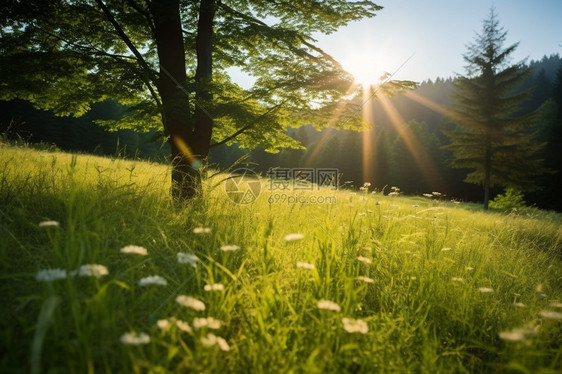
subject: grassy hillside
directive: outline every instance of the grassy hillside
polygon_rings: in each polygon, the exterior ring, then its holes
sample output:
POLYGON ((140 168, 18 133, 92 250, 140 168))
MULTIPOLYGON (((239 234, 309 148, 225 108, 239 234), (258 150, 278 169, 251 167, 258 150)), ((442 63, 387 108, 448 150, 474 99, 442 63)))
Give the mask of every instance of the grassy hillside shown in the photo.
POLYGON ((476 206, 418 197, 387 196, 362 192, 321 190, 303 193, 309 202, 321 196, 330 203, 268 204, 267 180, 256 203, 240 206, 229 201, 220 176, 206 182, 205 198, 177 207, 169 200, 169 169, 158 164, 45 152, 0 145, 0 189, 1 343, 0 371, 6 373, 129 373, 228 372, 249 373, 495 372, 562 372, 562 265, 562 215, 531 209, 509 214, 479 211, 476 206))

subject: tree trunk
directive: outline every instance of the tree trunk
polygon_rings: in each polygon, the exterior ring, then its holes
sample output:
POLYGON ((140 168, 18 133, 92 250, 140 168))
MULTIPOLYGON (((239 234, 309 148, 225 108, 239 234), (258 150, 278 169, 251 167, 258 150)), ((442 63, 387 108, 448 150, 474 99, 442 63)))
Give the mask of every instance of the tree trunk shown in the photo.
MULTIPOLYGON (((157 47, 160 66, 160 73, 158 89, 162 101, 163 113, 163 121, 168 132, 172 153, 172 194, 174 198, 181 200, 191 199, 201 193, 201 176, 198 170, 209 151, 212 127, 212 120, 208 123, 199 119, 201 109, 196 110, 195 117, 190 116, 190 100, 186 86, 186 63, 181 21, 179 0, 155 0, 149 3, 155 27, 155 39, 157 47), (200 122, 207 125, 202 127, 200 122)), ((212 16, 214 16, 214 6, 210 22, 210 30, 212 36, 212 16)), ((202 10, 208 1, 203 0, 201 4, 202 10)), ((202 11, 199 19, 205 18, 202 11)), ((212 51, 212 45, 208 45, 208 50, 212 51)))
POLYGON ((195 77, 196 87, 196 95, 195 118, 194 135, 196 140, 195 151, 203 160, 207 157, 209 152, 213 125, 213 119, 211 115, 205 108, 206 104, 210 102, 213 98, 209 88, 212 77, 212 61, 213 39, 213 21, 216 10, 216 0, 201 0, 198 23, 196 41, 197 64, 195 77))
POLYGON ((491 136, 487 134, 486 144, 484 170, 485 174, 484 183, 484 201, 483 206, 484 210, 488 210, 489 206, 490 193, 491 175, 491 152, 492 154, 491 145, 491 136))

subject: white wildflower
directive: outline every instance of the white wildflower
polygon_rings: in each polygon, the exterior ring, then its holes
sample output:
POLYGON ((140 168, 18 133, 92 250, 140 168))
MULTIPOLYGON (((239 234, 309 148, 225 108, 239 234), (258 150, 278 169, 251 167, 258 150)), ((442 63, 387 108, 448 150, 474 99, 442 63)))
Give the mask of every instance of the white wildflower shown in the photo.
POLYGON ((359 276, 357 277, 356 278, 356 279, 362 281, 366 283, 374 283, 374 280, 368 277, 364 276, 359 276))
POLYGON ((190 334, 193 332, 190 326, 187 322, 180 320, 176 320, 175 323, 178 328, 179 329, 187 333, 191 333, 190 334))
POLYGON ((397 192, 391 192, 387 195, 390 196, 397 196, 400 194, 397 192))
POLYGON ((35 277, 37 282, 50 282, 67 278, 67 271, 64 269, 45 269, 37 272, 35 277))
POLYGON ((200 259, 198 257, 192 254, 180 252, 178 254, 177 252, 177 257, 178 263, 183 264, 188 264, 195 268, 197 267, 197 263, 200 259))
POLYGON ((132 245, 128 245, 120 249, 121 253, 130 254, 135 254, 143 256, 149 255, 147 249, 141 246, 132 245))
POLYGON ((454 282, 464 283, 464 279, 459 277, 453 277, 450 279, 454 282))
POLYGON ((46 227, 59 227, 60 225, 61 224, 57 221, 51 220, 47 221, 43 221, 39 223, 39 227, 43 228, 46 227))
POLYGON ((138 281, 138 285, 142 287, 150 285, 157 285, 166 286, 168 281, 164 278, 160 276, 156 275, 152 276, 150 276, 142 278, 138 281))
POLYGON ((222 322, 219 320, 215 319, 212 317, 209 317, 205 318, 195 318, 193 321, 193 325, 195 329, 199 329, 205 327, 211 329, 219 329, 221 326, 222 322))
POLYGON ((433 196, 433 195, 428 193, 424 193, 423 196, 430 198, 434 197, 433 196))
POLYGON ((95 277, 98 278, 109 274, 108 270, 104 265, 94 264, 85 264, 87 265, 82 265, 78 270, 78 275, 81 276, 95 277))
POLYGON ((442 248, 441 251, 446 252, 446 251, 450 251, 453 249, 449 247, 445 247, 447 248, 442 248))
POLYGON ((224 285, 219 283, 214 283, 216 284, 208 284, 204 286, 204 290, 208 292, 213 291, 223 291, 224 289, 224 285))
POLYGON ((240 249, 240 247, 236 245, 224 245, 219 248, 223 251, 236 251, 240 249))
POLYGON ((301 268, 311 270, 315 268, 316 267, 312 264, 304 262, 297 262, 296 264, 297 268, 301 268))
POLYGON ((495 291, 491 288, 485 287, 481 287, 477 290, 479 290, 479 292, 484 293, 492 293, 495 291))
POLYGON ((211 232, 211 228, 207 227, 197 227, 193 229, 193 233, 198 234, 209 234, 211 232))
POLYGON ((372 262, 373 261, 369 258, 361 256, 358 256, 357 259, 358 260, 362 262, 367 264, 371 264, 372 262))
POLYGON ((349 333, 356 333, 367 334, 369 329, 367 323, 364 321, 360 319, 343 318, 342 321, 344 329, 349 333))
POLYGON ((317 303, 317 307, 320 309, 328 310, 332 311, 339 312, 341 311, 341 307, 337 304, 331 301, 327 300, 319 300, 317 303))
POLYGON ((562 313, 557 312, 553 311, 548 311, 542 310, 544 311, 540 311, 539 314, 540 316, 546 319, 558 320, 562 320, 562 313))
POLYGON ((518 331, 504 331, 499 333, 499 337, 504 340, 510 342, 522 342, 526 341, 525 335, 522 332, 518 331))
POLYGON ((157 321, 157 325, 159 329, 164 330, 168 329, 170 327, 170 323, 168 319, 162 319, 157 321))
POLYGON ((291 242, 300 240, 304 239, 304 235, 299 233, 293 233, 285 236, 283 239, 286 242, 291 242))
POLYGON ((203 337, 201 339, 201 343, 206 346, 209 346, 218 345, 221 350, 224 351, 229 351, 230 347, 226 341, 226 340, 211 333, 210 333, 203 337))
POLYGON ((192 297, 184 295, 180 295, 176 297, 176 302, 181 305, 192 309, 196 311, 204 311, 206 308, 205 304, 202 301, 192 297))
POLYGON ((514 306, 521 308, 525 308, 527 306, 521 302, 516 302, 515 301, 514 306))
POLYGON ((131 332, 130 333, 126 333, 121 336, 120 340, 122 344, 133 345, 141 345, 148 344, 150 341, 150 336, 143 332, 139 333, 131 332))

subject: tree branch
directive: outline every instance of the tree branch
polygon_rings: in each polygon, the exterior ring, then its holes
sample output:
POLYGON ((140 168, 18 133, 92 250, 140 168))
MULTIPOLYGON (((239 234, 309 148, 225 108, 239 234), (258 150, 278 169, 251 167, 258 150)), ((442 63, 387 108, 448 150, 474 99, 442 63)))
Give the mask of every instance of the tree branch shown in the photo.
POLYGON ((212 148, 226 143, 231 140, 235 139, 236 137, 255 125, 257 123, 266 116, 283 105, 286 101, 286 100, 279 104, 269 109, 255 120, 238 130, 234 133, 226 138, 216 143, 210 145, 210 148, 212 148))
POLYGON ((106 16, 115 29, 119 36, 128 47, 130 51, 134 54, 138 62, 146 74, 148 79, 150 79, 155 86, 159 86, 156 79, 152 74, 152 70, 146 61, 130 40, 119 23, 118 23, 102 0, 95 0, 98 5, 106 16))
MULTIPOLYGON (((30 24, 30 26, 45 34, 57 39, 73 47, 84 50, 88 53, 96 54, 112 58, 120 64, 130 64, 126 59, 131 59, 131 56, 119 55, 109 53, 98 48, 92 45, 86 46, 69 41, 34 24, 30 24)), ((152 86, 151 81, 145 74, 132 64, 131 63, 131 68, 135 69, 140 79, 145 83, 162 116, 164 116, 163 107, 156 92, 152 86)), ((165 134, 168 135, 168 133, 165 122, 163 120, 165 134)))
POLYGON ((141 15, 145 18, 151 31, 154 36, 155 33, 155 27, 150 14, 146 9, 140 8, 142 7, 138 4, 137 4, 135 0, 126 0, 127 3, 135 10, 141 15))

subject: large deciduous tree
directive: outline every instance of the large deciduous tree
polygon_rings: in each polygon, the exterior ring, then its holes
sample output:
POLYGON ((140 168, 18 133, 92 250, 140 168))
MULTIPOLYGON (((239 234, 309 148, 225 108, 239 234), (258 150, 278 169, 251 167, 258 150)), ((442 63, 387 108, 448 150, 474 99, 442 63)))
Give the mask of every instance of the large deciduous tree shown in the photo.
POLYGON ((205 161, 211 146, 236 141, 243 147, 263 146, 271 151, 281 147, 299 147, 298 143, 285 134, 287 127, 310 123, 320 126, 359 127, 361 121, 348 101, 343 114, 331 120, 335 108, 348 92, 352 79, 332 57, 313 44, 314 33, 331 33, 352 21, 372 16, 382 8, 370 1, 327 0, 321 1, 217 0, 70 0, 28 1, 6 0, 0 7, 1 40, 0 45, 0 99, 20 98, 32 102, 36 107, 52 111, 56 114, 79 116, 88 111, 90 104, 109 99, 128 105, 127 115, 120 120, 103 122, 115 128, 129 128, 143 131, 159 128, 170 143, 172 151, 172 190, 177 198, 189 198, 198 194, 198 167, 205 161), (231 67, 239 68, 255 80, 252 89, 244 89, 231 81, 227 73, 231 67))
POLYGON ((456 130, 444 132, 451 139, 451 143, 443 148, 453 151, 452 167, 472 170, 464 181, 484 186, 484 208, 487 209, 490 197, 490 187, 497 185, 513 187, 524 190, 535 189, 534 178, 542 169, 540 160, 533 157, 541 147, 535 140, 534 127, 535 113, 520 116, 516 116, 521 104, 529 95, 528 91, 516 93, 515 89, 529 71, 523 63, 509 64, 510 56, 518 44, 503 47, 507 33, 500 27, 496 14, 492 8, 489 18, 483 21, 483 28, 477 35, 473 43, 468 46, 468 52, 463 56, 467 64, 467 76, 461 76, 455 82, 455 90, 452 119, 457 125, 456 130))

